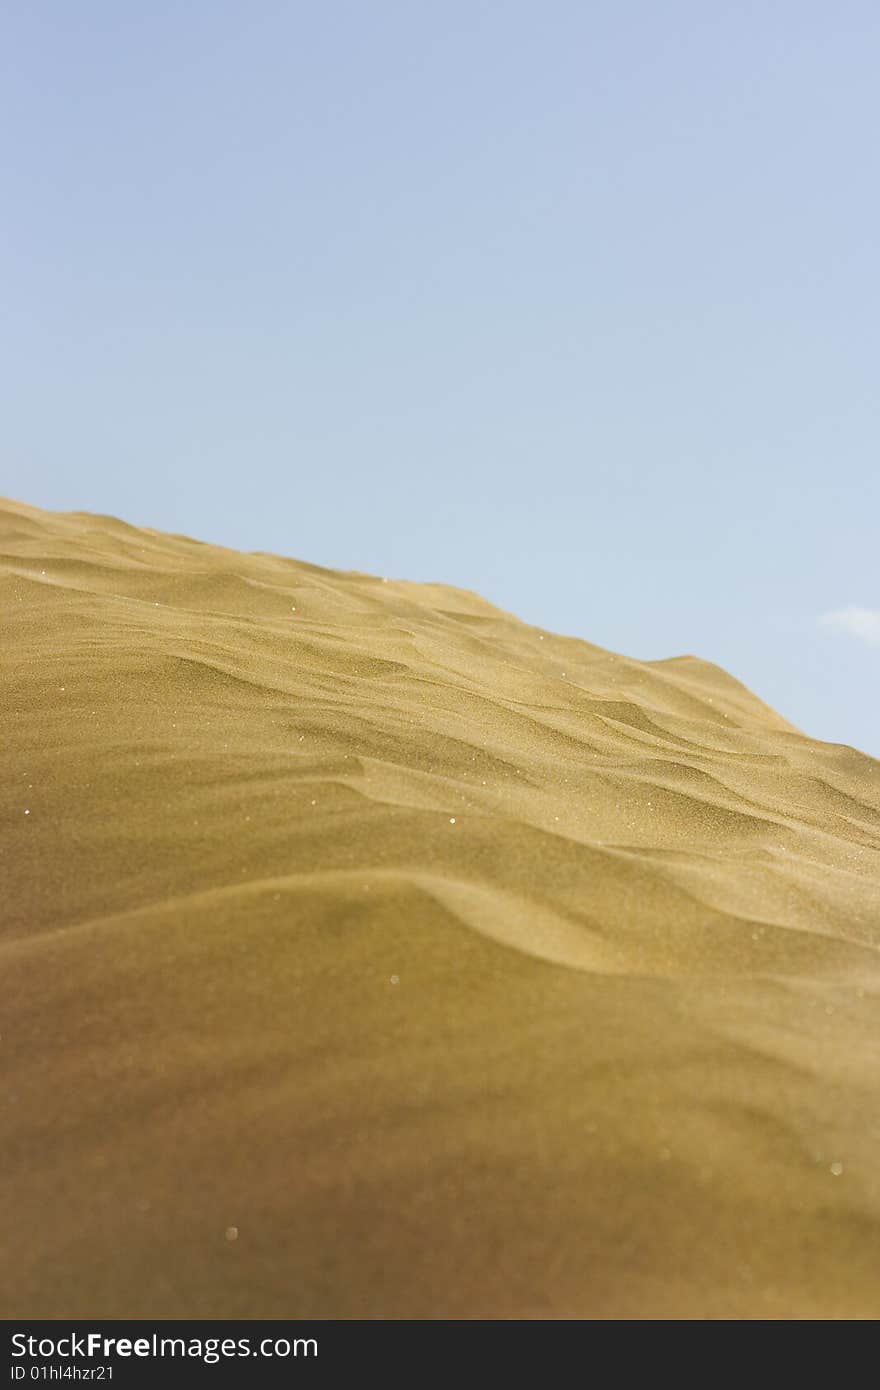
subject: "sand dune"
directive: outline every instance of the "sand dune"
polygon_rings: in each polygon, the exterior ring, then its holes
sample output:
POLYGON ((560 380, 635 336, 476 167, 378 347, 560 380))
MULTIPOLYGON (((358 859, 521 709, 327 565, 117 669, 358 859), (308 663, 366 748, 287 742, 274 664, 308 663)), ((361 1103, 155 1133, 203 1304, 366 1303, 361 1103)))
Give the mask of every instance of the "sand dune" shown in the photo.
POLYGON ((94 516, 47 513, 11 501, 0 506, 3 681, 2 879, 3 1259, 0 1310, 5 1317, 872 1317, 880 1315, 880 762, 803 736, 726 673, 691 657, 643 663, 525 625, 468 592, 331 571, 267 555, 241 554, 94 516))

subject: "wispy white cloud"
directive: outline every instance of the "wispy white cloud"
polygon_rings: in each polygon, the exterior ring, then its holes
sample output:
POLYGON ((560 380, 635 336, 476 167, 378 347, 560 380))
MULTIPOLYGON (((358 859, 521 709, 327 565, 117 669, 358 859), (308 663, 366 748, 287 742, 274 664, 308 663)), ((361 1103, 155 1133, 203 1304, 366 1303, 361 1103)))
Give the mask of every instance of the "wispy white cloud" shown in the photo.
POLYGON ((880 609, 871 609, 855 606, 850 606, 824 614, 819 620, 822 625, 834 627, 869 644, 880 645, 880 609))

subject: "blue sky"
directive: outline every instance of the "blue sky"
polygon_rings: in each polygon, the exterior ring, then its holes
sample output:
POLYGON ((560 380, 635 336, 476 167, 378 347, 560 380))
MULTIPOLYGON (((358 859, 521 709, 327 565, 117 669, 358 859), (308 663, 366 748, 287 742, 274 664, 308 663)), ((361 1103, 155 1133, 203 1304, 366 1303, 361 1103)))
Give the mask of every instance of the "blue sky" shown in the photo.
POLYGON ((472 587, 526 619, 645 659, 691 651, 726 667, 807 732, 880 754, 880 581, 877 552, 878 482, 880 8, 874 3, 537 2, 353 2, 6 0, 0 48, 0 127, 5 211, 0 226, 5 328, 0 349, 0 491, 49 508, 94 510, 240 547, 278 551, 327 565, 472 587))

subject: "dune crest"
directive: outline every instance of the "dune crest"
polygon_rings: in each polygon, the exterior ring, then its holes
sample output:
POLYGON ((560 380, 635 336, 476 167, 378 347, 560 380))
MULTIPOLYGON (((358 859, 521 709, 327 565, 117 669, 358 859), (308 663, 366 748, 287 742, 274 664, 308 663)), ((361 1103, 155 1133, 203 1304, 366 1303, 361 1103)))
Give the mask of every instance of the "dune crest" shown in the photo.
POLYGON ((4 746, 1 953, 8 979, 0 1026, 7 1092, 5 1214, 8 1250, 0 1307, 5 1317, 877 1316, 880 1312, 880 1055, 875 1037, 880 974, 880 763, 852 749, 809 740, 722 670, 689 656, 645 663, 526 625, 464 590, 342 573, 265 554, 244 554, 86 514, 55 514, 0 502, 4 746))

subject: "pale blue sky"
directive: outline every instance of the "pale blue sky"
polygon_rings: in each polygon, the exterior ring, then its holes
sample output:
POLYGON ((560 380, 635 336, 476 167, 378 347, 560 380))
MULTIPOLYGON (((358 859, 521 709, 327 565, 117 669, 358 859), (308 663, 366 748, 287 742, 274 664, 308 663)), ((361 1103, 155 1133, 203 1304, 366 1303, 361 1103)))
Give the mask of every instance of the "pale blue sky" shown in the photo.
POLYGON ((878 171, 880 7, 872 0, 746 2, 601 0, 271 3, 267 0, 6 0, 0 22, 0 147, 3 161, 0 491, 49 508, 94 510, 244 548, 270 549, 327 565, 472 587, 526 619, 645 659, 692 651, 725 666, 808 732, 880 753, 880 577, 878 573, 878 171))

